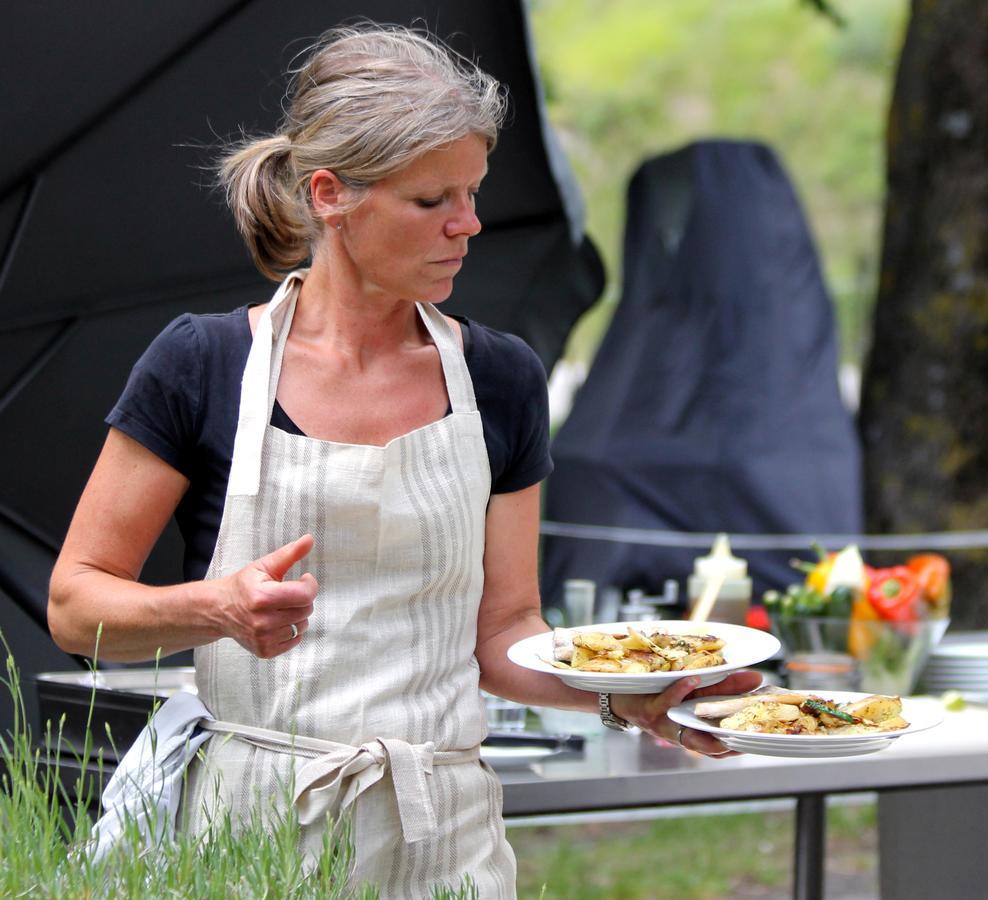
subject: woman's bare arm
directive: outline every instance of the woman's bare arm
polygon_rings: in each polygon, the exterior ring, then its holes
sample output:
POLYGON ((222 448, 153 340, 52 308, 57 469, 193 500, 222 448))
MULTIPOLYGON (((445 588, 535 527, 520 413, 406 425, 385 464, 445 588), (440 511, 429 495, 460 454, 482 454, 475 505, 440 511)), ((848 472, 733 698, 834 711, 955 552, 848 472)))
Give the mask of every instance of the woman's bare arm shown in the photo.
POLYGON ((155 588, 137 582, 145 561, 189 485, 186 478, 146 448, 118 430, 112 428, 77 508, 51 578, 48 614, 49 626, 55 642, 68 652, 92 656, 96 649, 97 630, 102 623, 99 656, 113 661, 151 660, 159 650, 165 655, 230 636, 259 656, 274 656, 294 647, 302 638, 316 591, 315 579, 308 574, 295 581, 281 581, 288 569, 311 549, 312 539, 308 536, 279 549, 228 578, 155 588), (300 632, 297 638, 287 640, 293 622, 300 632))
POLYGON ((597 696, 565 686, 558 678, 519 667, 507 659, 507 649, 517 641, 549 630, 542 617, 537 570, 538 532, 540 512, 538 484, 520 491, 493 495, 489 503, 486 526, 484 563, 485 585, 479 613, 476 655, 481 668, 481 686, 492 693, 527 704, 588 711, 596 710, 597 696))

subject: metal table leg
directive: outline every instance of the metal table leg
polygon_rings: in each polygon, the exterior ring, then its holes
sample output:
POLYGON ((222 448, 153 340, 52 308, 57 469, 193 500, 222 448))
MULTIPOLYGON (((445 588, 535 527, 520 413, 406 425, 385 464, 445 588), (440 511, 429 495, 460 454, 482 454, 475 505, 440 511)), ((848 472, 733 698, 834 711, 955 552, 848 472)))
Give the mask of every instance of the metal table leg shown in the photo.
POLYGON ((797 796, 796 807, 793 900, 823 900, 826 824, 826 794, 809 794, 797 796))

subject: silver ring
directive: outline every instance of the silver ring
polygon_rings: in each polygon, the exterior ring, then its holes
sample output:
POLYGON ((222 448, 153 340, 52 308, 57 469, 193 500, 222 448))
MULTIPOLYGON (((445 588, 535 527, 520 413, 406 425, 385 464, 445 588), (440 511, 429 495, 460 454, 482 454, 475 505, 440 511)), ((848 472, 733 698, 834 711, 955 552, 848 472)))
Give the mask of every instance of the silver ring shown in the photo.
POLYGON ((676 740, 679 745, 684 747, 682 739, 684 731, 686 730, 686 726, 680 724, 677 734, 676 740))
POLYGON ((294 640, 298 636, 299 632, 297 625, 291 622, 290 627, 291 631, 290 640, 294 640))

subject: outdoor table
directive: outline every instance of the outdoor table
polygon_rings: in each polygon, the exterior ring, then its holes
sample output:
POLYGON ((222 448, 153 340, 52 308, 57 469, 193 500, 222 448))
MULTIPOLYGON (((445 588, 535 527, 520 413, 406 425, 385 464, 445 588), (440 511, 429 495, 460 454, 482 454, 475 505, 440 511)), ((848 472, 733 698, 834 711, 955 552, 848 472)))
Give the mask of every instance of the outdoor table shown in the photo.
POLYGON ((815 759, 794 759, 747 755, 718 760, 700 756, 645 736, 607 732, 588 735, 582 756, 565 755, 521 768, 500 770, 506 819, 531 816, 782 797, 796 798, 794 873, 794 897, 804 900, 823 898, 825 803, 827 794, 878 791, 880 874, 883 896, 901 898, 982 896, 988 873, 988 707, 971 705, 963 710, 945 713, 944 723, 931 730, 901 737, 886 749, 863 756, 815 759))

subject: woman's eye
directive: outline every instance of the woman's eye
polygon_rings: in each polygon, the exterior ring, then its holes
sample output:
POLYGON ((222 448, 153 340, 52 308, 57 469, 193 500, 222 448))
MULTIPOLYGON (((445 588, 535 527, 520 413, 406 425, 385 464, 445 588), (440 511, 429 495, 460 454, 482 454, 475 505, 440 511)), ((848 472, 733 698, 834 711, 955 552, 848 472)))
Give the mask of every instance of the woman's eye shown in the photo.
POLYGON ((433 208, 438 206, 442 202, 442 198, 433 199, 429 198, 420 198, 416 200, 416 204, 423 208, 433 208))

